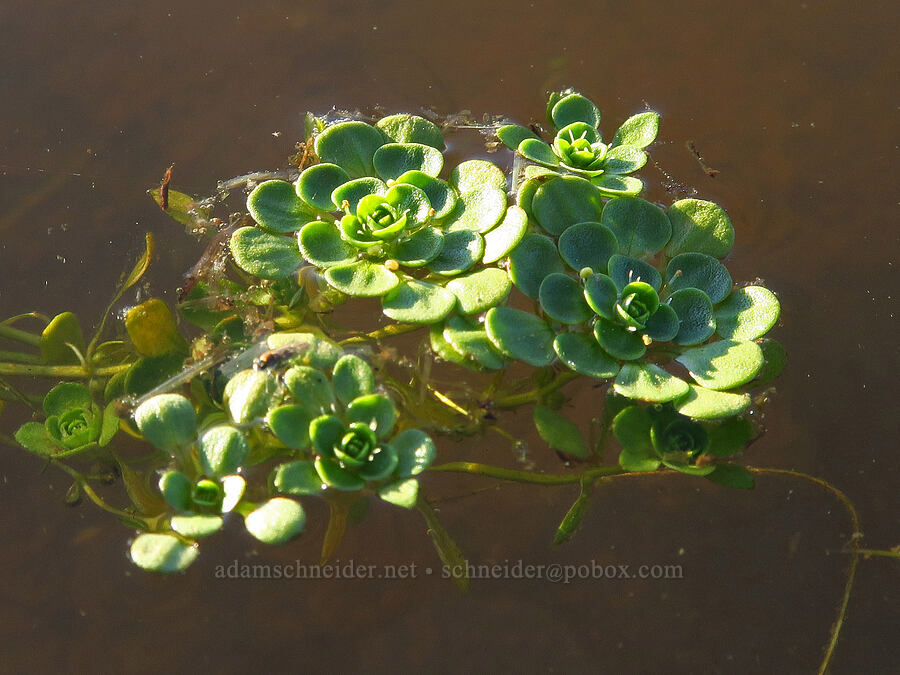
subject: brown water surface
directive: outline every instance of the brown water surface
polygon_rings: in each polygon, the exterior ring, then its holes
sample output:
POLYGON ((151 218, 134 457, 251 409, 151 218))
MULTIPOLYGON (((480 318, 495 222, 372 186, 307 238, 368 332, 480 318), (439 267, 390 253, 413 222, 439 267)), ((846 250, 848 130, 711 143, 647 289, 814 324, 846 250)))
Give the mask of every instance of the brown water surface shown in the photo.
MULTIPOLYGON (((88 324, 99 315, 118 277, 149 230, 162 244, 151 274, 154 292, 170 299, 200 249, 143 194, 174 162, 176 189, 209 194, 218 179, 282 165, 300 134, 303 112, 345 108, 505 114, 522 123, 540 116, 546 89, 573 85, 601 104, 607 131, 646 104, 663 114, 662 136, 644 173, 653 199, 670 202, 684 194, 665 190, 675 182, 725 206, 734 221, 738 239, 728 267, 738 282, 760 277, 780 294, 784 319, 775 332, 792 359, 765 413, 770 432, 752 448, 748 463, 801 470, 834 482, 857 504, 868 546, 886 548, 900 543, 900 464, 897 453, 897 188, 897 3, 649 1, 419 2, 84 2, 4 0, 0 12, 0 313, 77 311, 88 324), (685 143, 690 140, 719 175, 708 177, 685 143)), ((806 482, 765 476, 749 494, 681 478, 620 480, 598 490, 579 535, 562 548, 550 547, 553 530, 575 496, 573 489, 504 485, 484 492, 482 479, 432 474, 423 483, 472 563, 681 565, 683 578, 673 580, 476 580, 464 598, 443 578, 419 515, 377 505, 336 554, 341 562, 417 564, 416 580, 247 581, 215 579, 216 567, 233 562, 315 562, 327 515, 321 504, 310 504, 309 532, 291 546, 271 550, 254 544, 237 524, 208 544, 188 574, 168 579, 139 572, 124 559, 128 530, 87 504, 72 510, 60 504, 67 482, 25 453, 3 446, 0 569, 0 669, 4 672, 87 671, 427 671, 814 673, 835 618, 849 557, 841 551, 853 528, 836 499, 806 482)), ((863 560, 834 664, 834 673, 889 673, 896 669, 900 570, 895 560, 863 560)), ((442 439, 442 453, 513 466, 509 447, 488 436, 462 443, 442 439)), ((587 419, 596 393, 577 386, 574 415, 587 419)), ((562 468, 533 438, 530 451, 549 469, 562 468)), ((526 427, 531 414, 524 409, 507 424, 526 427)))

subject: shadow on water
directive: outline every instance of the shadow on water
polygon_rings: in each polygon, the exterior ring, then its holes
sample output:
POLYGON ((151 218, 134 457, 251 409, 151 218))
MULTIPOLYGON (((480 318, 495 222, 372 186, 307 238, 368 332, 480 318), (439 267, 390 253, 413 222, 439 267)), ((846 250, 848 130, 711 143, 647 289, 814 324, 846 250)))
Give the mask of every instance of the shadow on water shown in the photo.
MULTIPOLYGON (((155 232, 162 246, 151 272, 153 291, 172 301, 181 276, 199 254, 198 245, 169 222, 143 194, 174 161, 177 189, 208 194, 218 179, 280 165, 293 150, 304 111, 344 107, 504 113, 523 123, 540 114, 544 89, 572 84, 600 102, 609 128, 646 104, 663 113, 662 140, 653 149, 651 198, 667 202, 681 196, 676 183, 726 207, 736 226, 738 243, 728 266, 737 281, 759 275, 780 294, 785 316, 777 332, 792 360, 765 414, 770 432, 751 449, 750 463, 804 470, 838 484, 859 507, 867 544, 884 549, 900 542, 896 418, 888 402, 897 393, 895 321, 897 230, 892 225, 897 126, 890 116, 897 73, 896 7, 887 3, 714 3, 510 2, 506 3, 292 2, 83 3, 44 1, 0 5, 0 129, 0 313, 73 311, 95 318, 145 231, 155 232), (719 175, 711 179, 688 147, 688 140, 719 175)), ((309 532, 292 546, 263 550, 238 530, 217 538, 185 576, 161 578, 136 571, 125 560, 123 527, 86 506, 70 510, 59 503, 68 484, 27 455, 4 447, 0 615, 5 672, 36 672, 57 667, 133 671, 262 667, 268 670, 481 670, 504 667, 530 672, 811 672, 818 666, 838 604, 849 557, 841 552, 853 527, 834 497, 808 484, 781 477, 760 477, 756 491, 745 494, 682 478, 619 480, 598 489, 579 535, 562 548, 550 547, 553 530, 575 496, 573 488, 492 487, 478 478, 431 475, 424 484, 473 564, 680 565, 679 579, 475 580, 466 598, 444 578, 418 515, 375 507, 363 525, 351 529, 336 559, 370 565, 416 564, 416 578, 405 580, 250 581, 216 579, 217 567, 240 563, 316 562, 327 513, 311 504, 309 532)), ((833 672, 888 672, 896 663, 897 563, 863 560, 833 672)), ((441 443, 445 456, 509 463, 509 445, 489 437, 441 443)), ((591 414, 592 392, 588 387, 575 398, 584 420, 591 414)))

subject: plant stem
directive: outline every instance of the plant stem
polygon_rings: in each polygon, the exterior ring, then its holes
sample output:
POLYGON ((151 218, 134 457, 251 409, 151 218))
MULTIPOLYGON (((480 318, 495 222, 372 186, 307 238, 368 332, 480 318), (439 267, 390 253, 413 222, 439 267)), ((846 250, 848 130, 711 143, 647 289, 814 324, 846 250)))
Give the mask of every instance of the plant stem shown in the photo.
POLYGON ((625 473, 619 466, 606 466, 587 469, 580 473, 566 474, 547 474, 509 469, 485 464, 470 462, 453 462, 430 467, 427 471, 438 471, 466 473, 515 482, 545 485, 561 485, 579 483, 584 480, 588 480, 625 473))
POLYGON ((570 371, 558 373, 553 380, 542 387, 537 388, 527 392, 498 399, 493 402, 493 407, 502 409, 513 408, 529 403, 536 402, 548 394, 553 392, 570 382, 578 378, 580 374, 570 371))
POLYGON ((13 375, 66 378, 85 379, 94 376, 110 376, 127 370, 131 364, 123 364, 93 369, 88 369, 81 365, 64 366, 60 365, 37 365, 0 362, 0 375, 13 375))
POLYGON ((103 510, 123 519, 137 523, 144 529, 148 531, 152 528, 142 519, 123 510, 113 507, 102 499, 93 489, 89 484, 86 477, 74 469, 63 463, 51 458, 51 463, 69 475, 79 486, 93 503, 103 510))
POLYGON ((22 352, 8 351, 0 351, 0 360, 2 360, 16 363, 37 364, 41 364, 41 358, 39 355, 22 352))
POLYGON ((0 324, 0 338, 5 338, 16 341, 36 347, 40 347, 41 337, 38 335, 9 326, 0 324))
POLYGON ((366 334, 353 336, 340 341, 339 344, 344 345, 376 341, 383 338, 416 331, 424 328, 425 324, 419 324, 400 323, 396 324, 391 324, 383 328, 366 334))
POLYGON ((900 551, 885 550, 877 549, 858 549, 854 552, 864 556, 888 557, 900 559, 900 551))

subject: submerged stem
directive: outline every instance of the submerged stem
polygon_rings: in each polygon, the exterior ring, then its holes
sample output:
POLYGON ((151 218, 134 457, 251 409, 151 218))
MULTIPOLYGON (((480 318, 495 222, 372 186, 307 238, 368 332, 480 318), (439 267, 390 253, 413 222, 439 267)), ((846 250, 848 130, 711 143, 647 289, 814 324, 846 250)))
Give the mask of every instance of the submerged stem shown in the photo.
POLYGON ((386 337, 412 332, 424 328, 425 324, 396 323, 398 324, 391 324, 381 329, 364 334, 350 337, 340 341, 339 344, 344 345, 353 344, 376 341, 386 337))
POLYGON ((473 462, 452 462, 431 467, 427 471, 439 471, 465 473, 473 474, 515 482, 546 485, 561 485, 578 483, 582 481, 625 473, 620 466, 608 466, 592 468, 579 473, 567 474, 545 474, 511 469, 473 462))
POLYGON ((111 376, 128 369, 132 364, 123 364, 92 369, 87 368, 82 365, 38 365, 0 362, 0 375, 12 375, 85 379, 94 376, 111 376))
POLYGON ((553 392, 570 382, 578 378, 580 374, 570 371, 566 371, 558 374, 548 384, 530 391, 497 399, 493 403, 493 407, 501 409, 514 408, 524 404, 536 402, 548 394, 553 392))
POLYGON ((66 473, 78 484, 80 488, 96 506, 120 518, 137 524, 143 529, 149 531, 151 528, 143 519, 125 511, 112 506, 103 500, 93 489, 89 484, 87 478, 81 473, 65 464, 54 459, 50 459, 52 464, 66 473))
POLYGON ((18 329, 11 326, 0 324, 0 338, 4 338, 24 343, 39 348, 41 340, 39 335, 18 329))

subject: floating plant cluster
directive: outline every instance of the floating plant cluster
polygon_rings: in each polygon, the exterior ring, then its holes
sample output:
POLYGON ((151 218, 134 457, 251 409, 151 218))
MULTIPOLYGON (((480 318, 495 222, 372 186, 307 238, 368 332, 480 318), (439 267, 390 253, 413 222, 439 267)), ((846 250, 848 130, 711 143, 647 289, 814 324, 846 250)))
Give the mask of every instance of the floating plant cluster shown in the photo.
MULTIPOLYGON (((423 513, 444 559, 460 555, 418 486, 422 472, 461 471, 540 484, 543 474, 462 462, 434 466, 441 435, 502 430, 502 410, 529 406, 538 435, 566 459, 566 475, 584 491, 556 534, 557 543, 572 535, 593 481, 615 473, 672 470, 734 487, 753 487, 751 475, 733 460, 761 432, 752 416, 762 390, 777 377, 786 360, 781 345, 765 336, 780 317, 777 297, 762 285, 736 285, 723 261, 734 245, 734 226, 720 205, 694 198, 661 205, 640 198, 644 183, 636 176, 659 129, 659 116, 650 110, 629 118, 604 142, 599 108, 578 92, 552 93, 544 123, 496 125, 494 133, 504 147, 497 164, 477 157, 446 167, 442 127, 422 117, 401 113, 376 120, 307 117, 307 137, 291 176, 255 182, 246 198, 246 211, 225 222, 210 218, 214 200, 200 203, 164 185, 153 193, 163 209, 183 224, 215 233, 206 265, 196 268, 179 298, 180 323, 164 303, 154 298, 129 310, 121 339, 100 341, 106 318, 87 346, 73 314, 50 320, 40 336, 13 327, 19 316, 0 324, 0 336, 40 348, 0 366, 0 374, 34 374, 73 380, 53 387, 38 406, 2 379, 6 400, 22 399, 37 411, 14 435, 19 444, 72 475, 71 500, 86 496, 141 531, 131 545, 131 559, 144 569, 169 572, 185 569, 198 554, 197 542, 239 515, 251 536, 270 545, 286 542, 305 530, 304 499, 325 498, 333 513, 322 558, 337 546, 349 513, 370 497, 423 513), (562 412, 565 384, 580 377, 591 379, 606 393, 597 428, 586 434, 562 412), (486 391, 441 392, 428 377, 431 360, 495 374, 486 391), (91 487, 95 477, 71 466, 75 459, 123 477, 130 502, 126 508, 111 506, 91 487), (365 333, 344 329, 330 313, 337 305, 376 301, 384 318, 365 333), (408 370, 398 375, 377 351, 394 336, 421 330, 423 349, 403 360, 408 370), (138 465, 116 442, 129 434, 153 446, 155 454, 138 465), (604 450, 616 439, 618 465, 602 465, 604 450)), ((151 257, 149 248, 119 290, 110 307, 141 277, 151 257)))

